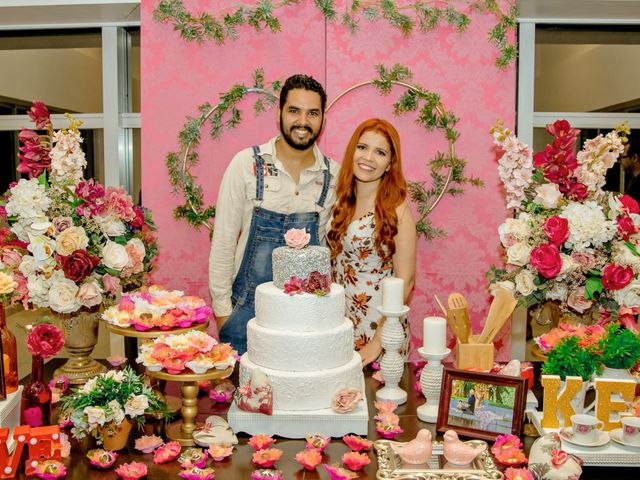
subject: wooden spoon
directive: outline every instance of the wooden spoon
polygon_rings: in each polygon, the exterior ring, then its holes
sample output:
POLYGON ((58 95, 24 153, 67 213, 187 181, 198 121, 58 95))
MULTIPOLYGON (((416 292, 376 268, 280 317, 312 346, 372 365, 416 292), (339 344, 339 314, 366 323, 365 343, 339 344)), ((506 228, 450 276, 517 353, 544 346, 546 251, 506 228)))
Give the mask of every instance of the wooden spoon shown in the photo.
POLYGON ((511 292, 503 288, 498 288, 496 291, 486 319, 485 325, 482 332, 478 338, 476 343, 488 343, 492 342, 495 336, 499 331, 510 316, 517 305, 517 301, 511 292))

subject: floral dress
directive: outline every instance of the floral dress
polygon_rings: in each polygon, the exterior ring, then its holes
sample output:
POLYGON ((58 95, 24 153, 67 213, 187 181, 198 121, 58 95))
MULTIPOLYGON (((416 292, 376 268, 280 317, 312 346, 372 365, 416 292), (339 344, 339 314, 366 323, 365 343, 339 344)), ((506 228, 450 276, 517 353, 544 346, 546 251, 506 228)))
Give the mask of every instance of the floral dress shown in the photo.
MULTIPOLYGON (((382 303, 382 292, 380 286, 381 279, 393 275, 393 265, 391 261, 384 261, 377 253, 374 240, 375 224, 373 211, 352 221, 348 227, 343 239, 342 250, 335 260, 334 269, 334 281, 344 286, 346 298, 346 314, 353 323, 355 348, 358 350, 367 345, 374 335, 381 315, 376 308, 382 303)), ((401 354, 406 355, 408 342, 408 331, 406 316, 400 320, 405 330, 405 344, 401 350, 401 354)))

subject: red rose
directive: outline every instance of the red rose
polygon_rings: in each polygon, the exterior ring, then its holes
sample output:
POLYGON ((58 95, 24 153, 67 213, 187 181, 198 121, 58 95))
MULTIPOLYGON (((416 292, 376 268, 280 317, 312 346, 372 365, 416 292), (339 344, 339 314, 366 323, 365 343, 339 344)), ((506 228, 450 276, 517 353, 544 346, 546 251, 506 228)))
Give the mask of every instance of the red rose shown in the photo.
POLYGON ((58 328, 53 325, 44 323, 35 326, 30 332, 27 337, 27 345, 28 349, 31 354, 45 358, 51 357, 57 354, 61 349, 64 344, 64 339, 63 332, 58 328))
POLYGON ((544 231, 551 244, 559 247, 563 243, 568 239, 569 236, 568 219, 554 215, 546 220, 543 226, 544 231))
POLYGON ((65 277, 77 283, 79 283, 92 273, 95 267, 99 265, 101 259, 97 256, 90 255, 84 250, 76 250, 70 255, 62 258, 62 267, 65 277))
POLYGON ((629 214, 640 214, 640 207, 637 201, 628 195, 625 194, 617 198, 623 206, 623 208, 627 210, 629 214))
POLYGON ((558 249, 555 245, 547 244, 543 244, 532 250, 530 257, 530 262, 533 267, 537 269, 542 276, 549 279, 557 276, 561 270, 562 266, 562 260, 558 249))
POLYGON ((613 264, 609 264, 604 269, 602 273, 602 284, 605 289, 610 290, 618 290, 623 288, 629 284, 634 278, 634 273, 631 267, 613 264))
POLYGON ((584 199, 588 196, 588 190, 587 186, 581 183, 571 180, 570 180, 560 185, 560 191, 567 197, 571 199, 576 201, 580 201, 584 199))
POLYGON ((137 206, 133 207, 135 215, 135 218, 129 222, 132 227, 137 228, 142 228, 143 225, 145 225, 145 220, 144 211, 141 207, 137 206))
POLYGON ((629 239, 630 235, 636 234, 636 228, 633 221, 630 216, 625 214, 626 215, 620 216, 617 220, 618 228, 618 232, 621 237, 626 241, 629 239))

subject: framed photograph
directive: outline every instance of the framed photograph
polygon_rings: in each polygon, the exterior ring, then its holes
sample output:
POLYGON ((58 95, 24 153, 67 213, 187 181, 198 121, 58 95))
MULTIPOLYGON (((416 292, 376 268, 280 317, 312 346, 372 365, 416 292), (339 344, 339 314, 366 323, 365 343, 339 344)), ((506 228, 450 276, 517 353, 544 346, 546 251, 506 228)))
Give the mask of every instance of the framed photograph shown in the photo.
POLYGON ((522 433, 527 391, 525 378, 497 375, 456 369, 445 366, 443 373, 442 387, 437 424, 437 430, 441 432, 451 429, 464 436, 489 440, 494 440, 498 435, 511 433, 518 436, 522 433))

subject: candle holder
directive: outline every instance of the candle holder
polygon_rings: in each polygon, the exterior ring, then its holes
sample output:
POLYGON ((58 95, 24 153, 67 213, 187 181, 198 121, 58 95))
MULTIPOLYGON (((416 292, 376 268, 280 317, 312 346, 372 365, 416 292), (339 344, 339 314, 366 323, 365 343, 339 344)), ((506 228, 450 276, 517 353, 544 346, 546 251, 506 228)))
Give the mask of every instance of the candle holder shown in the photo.
POLYGON ((420 387, 426 399, 426 403, 417 408, 417 415, 420 420, 430 423, 436 423, 438 415, 441 391, 443 366, 441 362, 452 352, 448 348, 442 353, 429 353, 424 348, 420 348, 418 352, 428 363, 423 367, 420 378, 420 387))
POLYGON ((381 306, 376 308, 386 319, 382 328, 381 337, 381 342, 384 352, 380 364, 380 371, 385 383, 384 387, 376 392, 376 399, 392 401, 397 404, 404 404, 407 400, 407 392, 399 387, 400 380, 404 371, 404 360, 400 352, 405 339, 405 332, 400 322, 400 318, 406 315, 410 309, 408 306, 404 306, 399 310, 388 310, 381 306))

